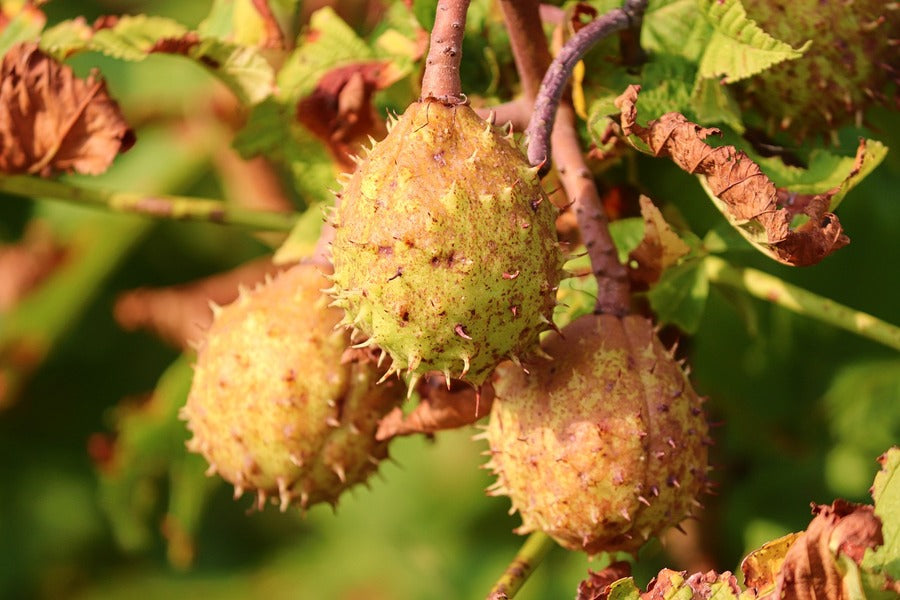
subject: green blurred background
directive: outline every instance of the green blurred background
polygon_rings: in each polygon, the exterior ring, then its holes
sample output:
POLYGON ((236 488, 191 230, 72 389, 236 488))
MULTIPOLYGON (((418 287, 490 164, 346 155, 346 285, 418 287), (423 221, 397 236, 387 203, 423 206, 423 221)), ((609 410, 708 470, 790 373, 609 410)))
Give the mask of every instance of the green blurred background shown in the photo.
MULTIPOLYGON (((317 506, 303 519, 298 511, 249 513, 250 499, 233 502, 228 486, 198 476, 202 460, 183 455, 184 430, 173 414, 185 395, 191 372, 177 352, 147 333, 125 333, 114 321, 112 308, 118 294, 135 287, 174 285, 231 268, 272 249, 240 229, 200 224, 156 222, 0 195, 0 243, 15 243, 33 219, 41 219, 67 241, 87 247, 74 277, 60 283, 30 312, 0 312, 0 319, 31 319, 57 334, 46 358, 11 402, 0 408, 0 598, 305 598, 429 599, 482 598, 521 544, 506 499, 485 497, 484 442, 472 442, 470 430, 396 441, 371 488, 355 488, 336 510, 317 506), (118 427, 117 461, 135 461, 119 472, 104 461, 118 427), (152 402, 143 399, 164 378, 152 402)), ((717 494, 703 498, 706 509, 691 540, 692 555, 673 537, 666 548, 656 541, 643 550, 636 572, 642 584, 662 566, 734 569, 745 552, 772 538, 807 526, 810 502, 829 502, 837 496, 865 502, 879 454, 900 440, 900 358, 893 350, 760 302, 725 297, 713 291, 698 334, 680 342, 692 365, 695 387, 706 396, 716 445, 711 451, 717 494)), ((85 53, 69 61, 80 74, 99 66, 131 122, 137 122, 139 143, 102 178, 104 186, 223 197, 222 178, 208 158, 216 136, 194 139, 170 124, 175 118, 199 119, 214 82, 200 67, 178 58, 156 55, 140 63, 119 62, 85 53)), ((733 261, 766 270, 810 290, 890 321, 900 321, 900 249, 900 155, 895 151, 842 204, 840 218, 853 243, 813 268, 784 268, 751 251, 736 254, 733 261)), ((674 204, 697 235, 723 222, 694 180, 666 162, 641 157, 636 167, 650 197, 674 204)), ((50 23, 80 15, 90 20, 102 14, 128 11, 163 14, 193 26, 208 12, 209 2, 206 1, 53 2, 45 7, 50 23)), ((589 567, 599 569, 605 562, 556 549, 518 597, 525 599, 570 598, 589 567)), ((509 63, 508 49, 472 48, 464 76, 474 96, 502 97, 509 78, 491 76, 493 65, 509 63)), ((900 148, 897 113, 874 110, 869 131, 842 130, 841 149, 850 155, 860 132, 900 148)))

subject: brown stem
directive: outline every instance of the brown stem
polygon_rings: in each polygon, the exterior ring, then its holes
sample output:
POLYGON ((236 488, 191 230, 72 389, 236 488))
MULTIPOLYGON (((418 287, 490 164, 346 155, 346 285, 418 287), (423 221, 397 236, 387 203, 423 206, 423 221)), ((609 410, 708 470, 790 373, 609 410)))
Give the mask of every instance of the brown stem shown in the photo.
POLYGON ((607 216, 591 174, 586 164, 575 127, 575 112, 568 103, 558 108, 557 120, 552 137, 552 156, 562 183, 573 206, 581 235, 590 258, 593 272, 598 284, 595 313, 625 316, 630 310, 630 290, 627 268, 618 261, 617 251, 609 232, 607 216))
POLYGON ((514 131, 523 131, 527 126, 531 113, 533 101, 522 98, 517 99, 491 107, 479 108, 475 109, 476 114, 483 119, 502 127, 509 123, 512 127, 514 131))
POLYGON ((575 66, 589 49, 602 39, 616 32, 639 25, 649 0, 627 0, 622 8, 612 10, 582 28, 568 41, 549 67, 543 79, 526 135, 529 139, 528 157, 532 165, 546 162, 550 154, 549 149, 556 110, 559 104, 564 90, 575 66))
POLYGON ((466 14, 470 0, 439 0, 422 83, 421 100, 436 100, 448 105, 453 105, 465 102, 465 98, 462 93, 459 70, 462 51, 462 42, 465 28, 466 14))
POLYGON ((501 0, 501 5, 506 25, 510 35, 510 44, 522 87, 523 94, 531 103, 537 95, 543 76, 551 62, 551 57, 540 17, 540 3, 536 0, 501 0))
MULTIPOLYGON (((552 140, 552 159, 558 170, 561 182, 574 209, 582 238, 586 245, 598 286, 597 313, 623 315, 629 313, 630 295, 627 268, 618 262, 617 252, 608 229, 608 221, 597 190, 584 158, 575 126, 575 113, 568 102, 559 105, 566 79, 555 93, 556 99, 553 103, 550 122, 552 138, 549 129, 541 157, 538 161, 528 152, 532 164, 543 162, 552 140), (552 116, 558 110, 558 121, 554 128, 552 116)), ((539 4, 529 1, 503 0, 502 4, 518 70, 525 90, 531 87, 530 83, 543 78, 541 93, 543 97, 548 76, 549 52, 540 22, 539 4), (526 37, 537 30, 541 32, 539 37, 526 37)), ((534 140, 529 143, 530 151, 534 140)))

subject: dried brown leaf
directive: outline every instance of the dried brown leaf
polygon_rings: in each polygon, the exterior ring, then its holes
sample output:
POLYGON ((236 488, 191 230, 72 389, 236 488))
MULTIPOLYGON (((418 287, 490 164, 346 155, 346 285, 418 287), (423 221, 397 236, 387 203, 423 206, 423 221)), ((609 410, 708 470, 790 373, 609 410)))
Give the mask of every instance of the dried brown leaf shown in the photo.
POLYGON ((632 279, 646 285, 651 285, 657 281, 664 270, 673 265, 683 256, 690 252, 690 247, 677 236, 665 220, 657 207, 645 195, 639 198, 641 212, 644 222, 644 235, 638 246, 629 254, 629 258, 637 263, 637 267, 632 270, 631 275, 632 279))
POLYGON ((193 342, 200 339, 211 323, 213 316, 209 304, 213 302, 219 305, 229 304, 237 298, 240 286, 250 287, 263 281, 266 276, 273 275, 281 269, 273 264, 269 259, 261 259, 243 265, 230 271, 178 286, 158 288, 142 288, 124 293, 117 299, 114 309, 115 320, 126 330, 147 329, 175 347, 186 348, 193 342))
POLYGON ((421 398, 419 404, 406 416, 399 407, 394 409, 381 420, 376 436, 377 440, 386 440, 394 437, 421 433, 428 434, 443 430, 460 428, 471 424, 489 414, 494 397, 494 390, 490 383, 486 383, 478 392, 466 384, 453 380, 448 391, 443 376, 430 376, 423 379, 418 388, 421 398))
POLYGON ((859 564, 867 548, 876 548, 882 544, 881 522, 875 514, 873 506, 856 504, 838 499, 831 505, 813 505, 814 518, 808 527, 788 549, 782 566, 776 577, 774 589, 762 598, 793 600, 849 600, 850 596, 845 590, 842 571, 838 563, 838 555, 843 554, 859 564))
POLYGON ((104 172, 118 153, 127 150, 134 143, 134 135, 122 116, 117 103, 108 96, 105 83, 93 73, 86 79, 78 79, 70 67, 58 63, 41 51, 35 43, 20 43, 12 47, 3 58, 0 68, 0 173, 26 173, 47 176, 57 172, 76 172, 95 175, 104 172))
POLYGON ((588 578, 580 582, 577 593, 576 600, 600 600, 608 597, 608 586, 617 580, 631 576, 631 564, 622 560, 611 564, 605 568, 599 571, 588 570, 588 578))
MULTIPOLYGON (((708 187, 719 203, 719 207, 730 221, 751 241, 782 263, 799 266, 815 264, 832 252, 850 243, 836 216, 828 211, 831 197, 839 192, 840 186, 813 197, 804 197, 802 202, 791 202, 796 196, 778 188, 745 153, 732 146, 713 147, 703 142, 708 136, 720 133, 717 129, 700 127, 679 113, 668 113, 644 126, 637 125, 636 102, 640 86, 631 85, 615 102, 621 110, 621 123, 624 134, 637 137, 653 155, 670 157, 679 167, 690 173, 704 176, 708 187), (792 221, 799 214, 809 217, 807 221, 793 228, 792 221)), ((861 166, 866 146, 862 142, 857 152, 857 164, 861 166)))
POLYGON ((313 92, 298 103, 296 116, 299 122, 327 145, 332 154, 346 170, 352 170, 355 166, 351 158, 357 153, 370 136, 380 140, 386 133, 385 123, 375 110, 372 100, 375 93, 397 81, 400 74, 391 63, 382 61, 351 64, 333 69, 321 78, 313 92))

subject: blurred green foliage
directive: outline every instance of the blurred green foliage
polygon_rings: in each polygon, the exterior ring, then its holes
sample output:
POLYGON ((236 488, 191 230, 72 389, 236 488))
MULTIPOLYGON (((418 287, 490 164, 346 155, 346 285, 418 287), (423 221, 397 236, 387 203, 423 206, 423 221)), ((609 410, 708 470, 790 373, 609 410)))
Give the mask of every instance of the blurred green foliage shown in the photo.
MULTIPOLYGON (((21 312, 0 314, 0 333, 20 327, 47 335, 47 357, 20 390, 15 403, 0 410, 0 598, 303 598, 438 599, 482 597, 521 545, 505 499, 485 497, 484 443, 470 441, 472 430, 440 434, 434 439, 399 439, 370 489, 358 488, 342 500, 336 514, 317 506, 304 518, 296 511, 247 514, 249 501, 234 502, 226 485, 198 477, 200 459, 184 456, 184 427, 174 416, 189 384, 188 359, 147 334, 123 332, 112 319, 112 304, 119 293, 136 287, 169 285, 220 272, 273 250, 268 244, 238 229, 199 224, 161 223, 0 195, 0 243, 18 240, 30 219, 45 219, 63 239, 87 238, 73 281, 51 293, 28 322, 21 312), (125 480, 100 456, 115 432, 120 461, 123 447, 134 454, 125 480)), ((900 439, 900 363, 894 351, 761 302, 738 299, 712 288, 692 324, 697 334, 681 339, 679 351, 690 359, 696 389, 706 395, 717 444, 712 450, 717 495, 705 498, 700 527, 704 549, 717 569, 734 569, 741 556, 771 538, 807 526, 809 502, 829 503, 836 495, 862 502, 877 468, 875 457, 900 439)), ((198 118, 215 86, 212 73, 181 57, 152 56, 141 62, 123 62, 89 51, 68 61, 81 74, 98 67, 129 118, 138 125, 138 145, 97 181, 108 187, 222 198, 223 182, 210 157, 221 137, 187 138, 167 120, 198 118)), ((894 151, 843 203, 839 216, 854 243, 812 268, 782 267, 753 252, 733 251, 728 257, 889 321, 900 321, 900 294, 897 191, 900 187, 900 118, 894 111, 874 110, 865 129, 843 128, 835 154, 851 156, 859 136, 878 138, 894 151)), ((609 182, 639 182, 641 191, 676 213, 697 237, 725 223, 694 178, 665 161, 637 155, 606 172, 609 182)), ((511 97, 516 81, 507 36, 495 6, 486 0, 473 2, 465 48, 464 87, 489 104, 511 97)), ((97 1, 48 3, 45 8, 50 26, 68 18, 126 12, 161 15, 195 28, 207 15, 211 2, 97 1)), ((518 596, 524 599, 572 597, 587 568, 598 569, 604 562, 556 549, 518 596)), ((280 146, 287 158, 284 177, 311 199, 332 184, 323 146, 280 146), (295 164, 307 152, 316 152, 306 172, 295 164)), ((378 108, 400 110, 414 95, 418 67, 409 62, 398 82, 375 97, 378 108)), ((678 558, 654 542, 644 549, 635 571, 640 586, 663 565, 679 567, 678 558)), ((389 52, 370 46, 386 29, 353 22, 363 52, 389 52)), ((258 106, 249 119, 254 124, 279 108, 273 99, 258 106)), ((678 61, 655 66, 660 84, 671 70, 695 68, 678 61)), ((283 144, 269 127, 270 138, 243 136, 242 144, 283 144)), ((412 2, 414 17, 425 21, 435 2, 412 2)))

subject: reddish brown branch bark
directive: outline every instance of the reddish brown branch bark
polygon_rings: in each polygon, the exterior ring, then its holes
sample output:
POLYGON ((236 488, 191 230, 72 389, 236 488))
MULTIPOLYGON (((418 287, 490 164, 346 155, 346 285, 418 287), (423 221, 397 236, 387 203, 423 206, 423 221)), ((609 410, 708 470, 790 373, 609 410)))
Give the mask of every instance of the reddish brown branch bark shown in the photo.
POLYGON ((462 92, 459 71, 466 18, 469 0, 439 0, 436 12, 435 24, 431 36, 429 51, 422 83, 421 100, 436 100, 449 105, 462 103, 466 100, 462 92))
MULTIPOLYGON (((598 18, 578 31, 576 35, 568 41, 546 71, 536 100, 533 114, 526 134, 529 140, 528 157, 532 164, 541 164, 549 158, 549 148, 556 110, 574 68, 588 50, 605 37, 626 29, 639 29, 648 0, 627 0, 622 8, 612 10, 598 18)), ((510 30, 511 37, 515 31, 510 30)))
MULTIPOLYGON (((543 80, 529 129, 531 133, 535 123, 549 124, 545 140, 538 140, 537 145, 542 151, 540 158, 532 155, 533 139, 529 143, 529 158, 533 165, 544 161, 552 144, 552 159, 560 175, 561 182, 574 209, 583 241, 586 245, 598 286, 597 313, 623 315, 629 313, 630 295, 627 268, 618 261, 617 253, 608 229, 608 221, 597 190, 584 158, 575 126, 575 113, 568 102, 560 103, 568 76, 548 72, 551 64, 549 50, 541 24, 539 3, 531 0, 503 0, 502 4, 511 40, 514 56, 525 94, 538 88, 537 82, 543 80), (536 112, 539 105, 545 106, 545 114, 539 117, 536 112), (547 82, 551 77, 555 83, 553 89, 547 82)), ((623 27, 630 22, 622 9, 617 9, 622 15, 623 27)), ((630 0, 629 4, 646 4, 645 0, 630 0)), ((528 97, 529 103, 534 99, 533 95, 528 97)))
POLYGON ((501 0, 501 6, 510 36, 510 43, 522 87, 522 94, 532 103, 538 92, 543 76, 551 62, 551 57, 540 18, 540 4, 538 0, 501 0))
POLYGON ((581 235, 591 261, 592 269, 598 285, 597 299, 595 305, 595 313, 623 316, 630 312, 630 289, 627 267, 619 262, 616 248, 609 232, 607 215, 583 155, 575 125, 575 112, 567 102, 559 107, 552 137, 552 157, 575 213, 581 235))

